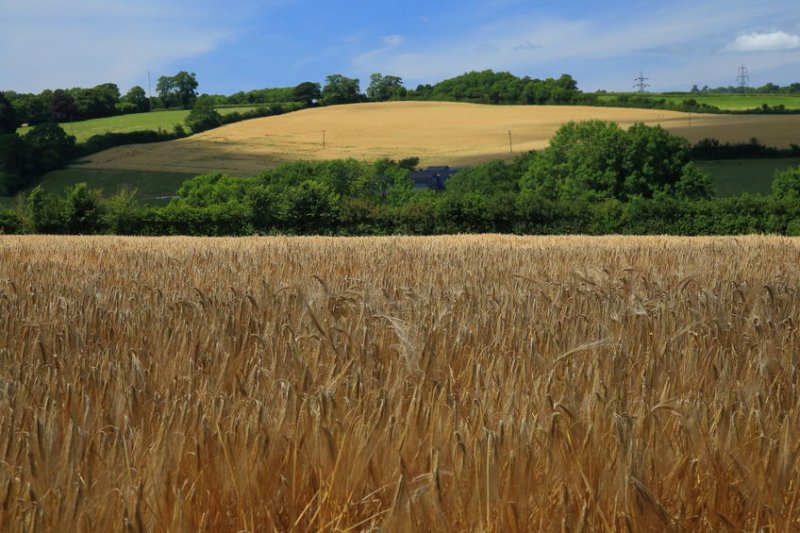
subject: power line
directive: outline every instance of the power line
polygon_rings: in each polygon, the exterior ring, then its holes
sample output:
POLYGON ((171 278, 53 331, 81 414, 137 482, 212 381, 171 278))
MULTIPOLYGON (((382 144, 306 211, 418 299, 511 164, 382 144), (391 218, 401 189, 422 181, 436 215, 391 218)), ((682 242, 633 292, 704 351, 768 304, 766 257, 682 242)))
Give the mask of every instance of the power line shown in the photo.
POLYGON ((650 78, 645 77, 640 70, 640 75, 633 80, 637 82, 634 86, 637 90, 637 92, 642 93, 646 92, 646 88, 651 86, 645 82, 650 78))

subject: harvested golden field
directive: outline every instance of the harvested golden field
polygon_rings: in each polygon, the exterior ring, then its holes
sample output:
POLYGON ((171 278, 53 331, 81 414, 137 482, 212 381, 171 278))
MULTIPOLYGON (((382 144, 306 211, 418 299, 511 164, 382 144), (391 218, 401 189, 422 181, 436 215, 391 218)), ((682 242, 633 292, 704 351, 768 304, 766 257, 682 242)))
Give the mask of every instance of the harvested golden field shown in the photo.
POLYGON ((229 125, 183 139, 165 143, 119 147, 88 157, 86 168, 145 171, 202 173, 220 171, 236 175, 253 175, 287 161, 350 158, 373 160, 385 157, 397 159, 412 156, 420 156, 422 165, 439 164, 461 166, 493 159, 510 158, 508 131, 512 131, 512 142, 515 153, 543 148, 559 127, 569 121, 596 119, 615 121, 626 127, 636 122, 661 125, 672 132, 694 141, 709 137, 732 142, 746 142, 755 137, 765 144, 784 147, 799 141, 800 115, 705 115, 656 110, 569 106, 498 106, 437 102, 393 102, 389 103, 345 105, 310 109, 279 116, 251 120, 229 125))
POLYGON ((333 530, 538 531, 798 530, 800 526, 800 390, 800 273, 800 241, 782 238, 622 238, 477 236, 425 238, 285 238, 193 239, 2 237, 0 249, 0 530, 295 531, 333 530))

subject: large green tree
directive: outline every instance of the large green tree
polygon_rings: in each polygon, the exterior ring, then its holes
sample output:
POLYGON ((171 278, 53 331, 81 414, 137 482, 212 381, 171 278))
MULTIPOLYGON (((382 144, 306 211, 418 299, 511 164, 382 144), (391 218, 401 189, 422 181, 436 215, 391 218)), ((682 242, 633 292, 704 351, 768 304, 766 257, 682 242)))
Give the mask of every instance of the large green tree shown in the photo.
POLYGON ((360 92, 359 79, 348 78, 340 74, 333 74, 326 77, 326 84, 322 90, 322 100, 325 105, 331 105, 360 102, 362 98, 360 92))
POLYGON ((0 93, 0 135, 15 133, 19 123, 18 117, 16 111, 11 103, 1 91, 0 93))
POLYGON ((302 82, 292 89, 292 96, 295 101, 303 102, 305 105, 310 107, 316 105, 322 96, 320 83, 308 82, 302 82))
POLYGON ((196 78, 196 74, 183 71, 181 71, 173 76, 161 76, 158 81, 156 88, 160 98, 162 106, 167 107, 181 106, 185 109, 191 109, 197 97, 198 82, 196 78))
POLYGON ((393 98, 404 97, 407 92, 403 85, 402 78, 390 75, 384 76, 379 73, 373 73, 370 78, 370 84, 366 91, 368 99, 379 102, 387 101, 393 98))
POLYGON ((639 123, 625 131, 615 123, 599 121, 569 122, 560 128, 546 149, 536 155, 520 182, 521 191, 551 199, 578 200, 598 200, 615 199, 624 201, 634 198, 650 198, 660 194, 675 194, 695 198, 711 197, 711 182, 709 176, 699 171, 691 164, 689 156, 690 148, 688 141, 670 134, 658 126, 652 127, 639 123))
POLYGON ((75 111, 77 116, 85 119, 111 116, 117 114, 117 105, 120 99, 120 92, 116 84, 111 83, 107 83, 91 88, 76 88, 69 91, 75 103, 75 111))
POLYGON ((10 196, 29 184, 31 172, 32 160, 30 147, 18 134, 10 134, 0 135, 0 194, 10 196))
POLYGON ((66 91, 59 89, 52 92, 49 104, 49 109, 50 119, 55 122, 61 122, 70 121, 78 117, 77 107, 73 96, 66 91))
POLYGON ((139 86, 133 86, 121 99, 121 104, 128 106, 132 112, 141 112, 148 111, 150 106, 149 98, 143 88, 139 86))
POLYGON ((74 155, 76 143, 75 137, 66 134, 64 130, 56 124, 50 123, 45 123, 33 127, 24 137, 25 142, 29 146, 34 164, 32 171, 36 174, 41 174, 45 172, 63 167, 70 158, 74 155))
POLYGON ((6 93, 14 108, 21 124, 33 124, 50 121, 50 112, 49 108, 52 92, 48 91, 38 95, 30 94, 19 94, 11 92, 6 93))

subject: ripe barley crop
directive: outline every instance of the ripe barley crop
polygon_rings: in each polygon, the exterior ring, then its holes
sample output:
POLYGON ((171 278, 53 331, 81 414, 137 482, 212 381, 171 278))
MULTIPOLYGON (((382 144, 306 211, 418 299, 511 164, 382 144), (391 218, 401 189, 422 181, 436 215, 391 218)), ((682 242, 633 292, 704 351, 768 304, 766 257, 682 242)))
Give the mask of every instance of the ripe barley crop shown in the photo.
POLYGON ((799 469, 800 241, 762 237, 732 239, 477 237, 334 239, 323 238, 163 239, 9 237, 0 238, 0 530, 145 531, 474 530, 796 530, 800 528, 799 469))

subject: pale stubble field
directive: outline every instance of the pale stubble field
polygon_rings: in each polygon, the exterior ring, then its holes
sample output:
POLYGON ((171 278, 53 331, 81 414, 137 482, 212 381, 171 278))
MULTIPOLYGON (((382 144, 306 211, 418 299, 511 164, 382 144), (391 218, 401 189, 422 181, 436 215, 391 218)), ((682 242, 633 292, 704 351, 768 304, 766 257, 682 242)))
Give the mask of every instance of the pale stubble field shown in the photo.
POLYGON ((289 238, 191 239, 4 237, 0 240, 0 530, 148 531, 473 530, 797 530, 800 525, 798 493, 800 310, 800 241, 774 237, 713 239, 474 236, 422 238, 289 238))

